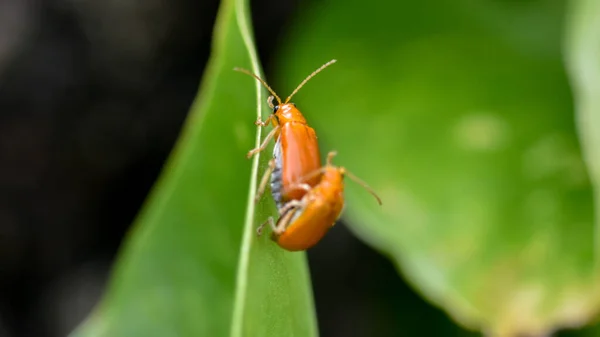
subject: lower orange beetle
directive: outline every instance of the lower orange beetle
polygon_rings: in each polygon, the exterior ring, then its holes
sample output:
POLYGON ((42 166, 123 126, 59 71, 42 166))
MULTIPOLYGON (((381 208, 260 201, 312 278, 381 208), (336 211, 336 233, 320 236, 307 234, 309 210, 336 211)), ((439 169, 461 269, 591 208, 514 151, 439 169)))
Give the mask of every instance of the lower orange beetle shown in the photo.
POLYGON ((291 200, 279 210, 280 216, 276 224, 271 217, 256 230, 260 236, 265 225, 269 224, 273 230, 272 238, 281 247, 289 251, 299 251, 309 249, 319 242, 339 217, 344 205, 344 186, 343 179, 347 176, 362 186, 377 199, 381 206, 381 200, 373 190, 365 183, 342 167, 337 167, 331 164, 332 159, 337 153, 333 151, 328 154, 326 166, 307 175, 297 183, 295 187, 305 189, 307 192, 301 200, 291 200), (317 185, 311 188, 301 182, 307 179, 322 174, 321 180, 317 185))

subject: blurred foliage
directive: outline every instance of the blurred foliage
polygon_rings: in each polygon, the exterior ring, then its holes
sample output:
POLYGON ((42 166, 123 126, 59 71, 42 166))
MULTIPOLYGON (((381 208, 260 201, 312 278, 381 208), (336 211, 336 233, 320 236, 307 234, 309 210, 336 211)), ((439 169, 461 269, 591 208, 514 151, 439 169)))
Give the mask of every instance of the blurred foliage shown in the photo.
POLYGON ((305 254, 284 252, 271 242, 266 234, 257 241, 255 233, 256 225, 268 215, 275 214, 273 207, 261 206, 259 216, 254 219, 254 203, 248 203, 254 196, 259 157, 252 161, 247 160, 245 154, 261 139, 253 123, 263 109, 263 90, 254 80, 232 70, 237 66, 248 68, 260 74, 245 2, 229 0, 222 3, 216 26, 212 54, 197 100, 192 108, 184 130, 161 178, 136 222, 122 253, 103 301, 89 320, 75 332, 75 336, 264 336, 311 336, 316 334, 316 324, 305 254))
MULTIPOLYGON (((569 14, 565 53, 567 60, 567 64, 572 79, 571 81, 574 93, 577 116, 577 121, 582 141, 582 146, 592 183, 595 188, 595 195, 597 196, 600 190, 600 134, 597 127, 600 123, 600 51, 599 47, 600 29, 600 2, 591 0, 578 0, 572 2, 572 9, 569 14)), ((596 210, 600 205, 600 199, 596 197, 596 210)), ((600 240, 597 230, 595 240, 600 240)), ((600 253, 596 249, 596 254, 600 253)))
MULTIPOLYGON (((430 301, 443 308, 462 325, 496 335, 540 335, 560 327, 582 325, 596 313, 600 285, 594 263, 594 213, 593 192, 582 156, 573 111, 573 101, 561 53, 566 3, 559 1, 371 1, 367 7, 362 1, 329 0, 305 7, 289 30, 276 72, 277 80, 289 92, 310 70, 335 57, 339 62, 309 83, 294 99, 321 138, 322 152, 338 150, 336 162, 370 183, 385 201, 382 209, 359 187, 347 182, 347 217, 355 233, 396 262, 402 274, 430 301)), ((595 54, 590 55, 597 65, 597 42, 593 40, 595 54)), ((591 131, 597 124, 587 123, 591 131)))

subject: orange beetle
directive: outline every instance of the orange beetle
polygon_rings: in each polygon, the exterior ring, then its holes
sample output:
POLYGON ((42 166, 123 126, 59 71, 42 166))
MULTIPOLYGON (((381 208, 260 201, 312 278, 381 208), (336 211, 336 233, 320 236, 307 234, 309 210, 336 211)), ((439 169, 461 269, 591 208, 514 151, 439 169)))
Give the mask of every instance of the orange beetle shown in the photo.
POLYGON ((260 199, 266 187, 269 177, 271 177, 271 193, 279 210, 289 200, 300 200, 306 192, 306 188, 316 185, 319 181, 320 175, 315 175, 305 181, 304 187, 292 187, 293 183, 310 172, 316 171, 322 166, 317 138, 314 129, 310 127, 302 114, 290 100, 308 80, 330 65, 337 61, 331 60, 316 70, 303 80, 287 99, 283 102, 271 87, 263 80, 256 75, 244 69, 237 68, 233 69, 245 73, 257 79, 271 94, 268 99, 268 105, 274 111, 265 121, 259 120, 254 123, 263 127, 273 124, 274 128, 265 138, 261 145, 248 153, 248 158, 264 150, 267 146, 271 139, 275 137, 276 141, 273 151, 273 158, 269 163, 269 167, 261 180, 256 196, 256 202, 260 199), (273 99, 277 100, 277 105, 273 105, 273 99))
POLYGON ((344 186, 343 179, 347 176, 362 186, 375 197, 381 206, 381 200, 373 190, 365 183, 342 167, 333 166, 331 162, 336 153, 332 151, 328 155, 326 165, 318 170, 307 175, 304 179, 321 174, 322 178, 316 186, 309 188, 300 183, 293 187, 305 189, 306 193, 301 200, 292 200, 280 209, 280 217, 275 225, 272 216, 257 229, 258 236, 262 234, 263 227, 268 223, 273 229, 272 238, 281 247, 289 251, 296 251, 305 250, 312 247, 319 242, 339 217, 344 205, 344 186))

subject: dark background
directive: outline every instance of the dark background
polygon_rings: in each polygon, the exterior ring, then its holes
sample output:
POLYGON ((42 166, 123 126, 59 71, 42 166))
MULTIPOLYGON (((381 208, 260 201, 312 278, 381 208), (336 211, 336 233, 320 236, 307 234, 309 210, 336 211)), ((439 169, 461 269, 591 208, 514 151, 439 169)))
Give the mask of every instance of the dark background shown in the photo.
MULTIPOLYGON (((0 337, 47 336, 64 336, 85 317, 98 299, 120 243, 167 157, 196 93, 210 51, 211 35, 219 1, 175 0, 115 1, 68 0, 0 0, 0 337)), ((442 312, 428 304, 405 284, 389 261, 357 240, 341 223, 309 255, 321 336, 412 336, 464 336, 469 334, 453 324, 442 312)), ((292 19, 300 6, 308 6, 308 1, 252 1, 254 26, 261 59, 268 77, 272 58, 280 40, 285 38, 286 22, 292 19)))

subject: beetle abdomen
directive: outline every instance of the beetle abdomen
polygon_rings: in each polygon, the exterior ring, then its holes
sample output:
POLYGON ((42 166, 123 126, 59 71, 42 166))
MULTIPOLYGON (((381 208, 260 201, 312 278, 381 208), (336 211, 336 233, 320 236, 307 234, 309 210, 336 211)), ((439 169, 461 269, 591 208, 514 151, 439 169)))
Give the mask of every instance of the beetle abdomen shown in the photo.
POLYGON ((280 138, 279 136, 273 149, 273 158, 275 161, 275 166, 271 175, 271 193, 277 207, 277 209, 281 209, 283 207, 282 194, 283 187, 282 180, 282 162, 281 145, 280 138))

